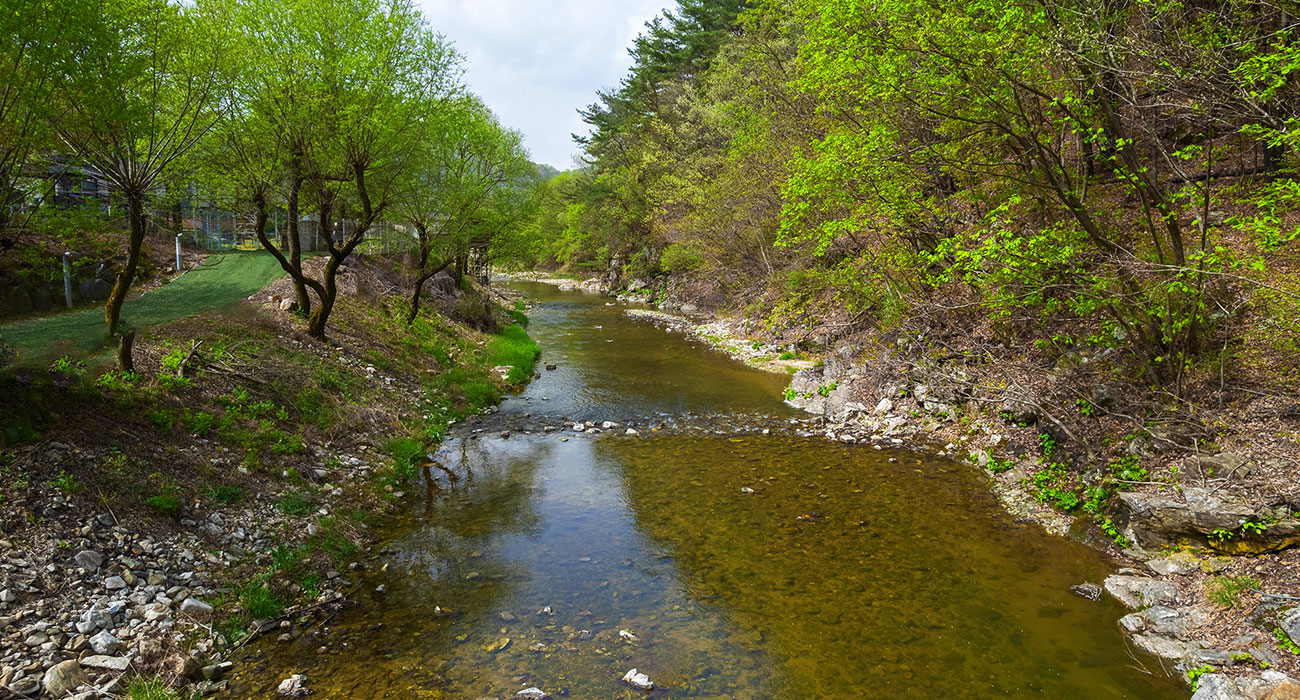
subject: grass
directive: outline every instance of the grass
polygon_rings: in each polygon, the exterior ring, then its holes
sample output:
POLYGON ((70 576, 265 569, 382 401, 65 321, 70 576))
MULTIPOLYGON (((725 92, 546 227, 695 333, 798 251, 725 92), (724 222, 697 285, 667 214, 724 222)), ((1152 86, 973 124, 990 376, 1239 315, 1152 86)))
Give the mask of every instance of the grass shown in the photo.
MULTIPOLYGON (((123 323, 138 328, 175 320, 234 303, 258 291, 283 274, 277 261, 266 253, 241 253, 212 256, 201 266, 188 272, 161 288, 126 302, 122 312, 123 323)), ((0 339, 18 353, 16 363, 29 365, 42 362, 59 355, 85 355, 103 346, 107 333, 102 306, 0 326, 0 339)))
POLYGON ((506 378, 510 384, 523 384, 532 375, 537 361, 540 357, 541 351, 536 342, 530 338, 522 325, 514 324, 501 331, 489 342, 494 364, 498 366, 508 365, 512 367, 506 378))
POLYGON ((159 678, 155 677, 151 678, 138 677, 131 680, 127 687, 127 696, 132 700, 180 700, 180 694, 159 678))
POLYGON ((1208 598, 1217 605, 1225 609, 1230 609, 1239 604, 1240 594, 1252 588, 1257 588, 1260 584, 1259 579, 1249 576, 1219 576, 1206 583, 1206 593, 1208 598))

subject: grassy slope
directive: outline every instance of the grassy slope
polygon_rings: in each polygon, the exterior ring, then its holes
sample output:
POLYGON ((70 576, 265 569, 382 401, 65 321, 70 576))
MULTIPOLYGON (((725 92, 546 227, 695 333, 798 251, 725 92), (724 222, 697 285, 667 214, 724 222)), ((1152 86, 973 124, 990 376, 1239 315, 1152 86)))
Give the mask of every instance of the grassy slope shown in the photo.
MULTIPOLYGON (((125 322, 136 328, 172 321, 233 303, 253 294, 284 273, 276 260, 265 253, 215 255, 201 266, 188 272, 165 286, 126 303, 122 316, 125 322)), ((19 355, 18 362, 26 364, 39 363, 61 354, 81 355, 103 345, 106 331, 102 307, 92 309, 14 323, 0 327, 0 340, 12 347, 19 355)))

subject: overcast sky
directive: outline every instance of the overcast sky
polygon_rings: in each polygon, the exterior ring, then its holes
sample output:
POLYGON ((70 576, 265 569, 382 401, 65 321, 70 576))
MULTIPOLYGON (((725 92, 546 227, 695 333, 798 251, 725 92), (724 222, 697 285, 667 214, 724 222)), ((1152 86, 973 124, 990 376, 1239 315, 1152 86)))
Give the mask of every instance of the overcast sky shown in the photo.
POLYGON ((573 167, 573 157, 579 150, 569 134, 588 132, 576 111, 594 102, 596 89, 615 87, 631 65, 626 51, 647 20, 675 3, 668 0, 418 0, 433 27, 450 39, 467 59, 467 84, 497 113, 504 125, 522 131, 533 160, 563 170, 573 167))

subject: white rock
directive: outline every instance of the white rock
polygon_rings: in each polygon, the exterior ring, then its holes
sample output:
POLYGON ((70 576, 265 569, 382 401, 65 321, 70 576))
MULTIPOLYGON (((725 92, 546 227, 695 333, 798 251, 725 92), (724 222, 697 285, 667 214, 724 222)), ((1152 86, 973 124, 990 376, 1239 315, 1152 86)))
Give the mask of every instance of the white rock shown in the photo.
POLYGON ((545 700, 551 696, 537 687, 529 687, 516 693, 514 697, 524 700, 545 700))
POLYGON ((638 435, 639 433, 635 429, 629 428, 625 431, 626 436, 627 435, 638 435))
POLYGON ((654 684, 646 674, 638 672, 638 669, 633 668, 624 675, 622 681, 638 689, 648 691, 654 689, 654 684))
POLYGON ((886 414, 893 410, 893 402, 888 398, 883 398, 877 405, 874 410, 874 414, 886 414))
POLYGON ((104 655, 114 655, 124 648, 124 643, 112 634, 106 630, 102 630, 97 634, 90 638, 89 642, 91 647, 97 654, 104 655))
POLYGON ((196 598, 191 597, 184 600, 181 605, 181 612, 189 615, 198 616, 207 616, 213 613, 213 607, 209 604, 196 598))
POLYGON ((301 674, 294 674, 280 683, 277 689, 277 693, 281 696, 298 698, 307 696, 311 692, 305 685, 306 678, 301 674))
POLYGON ((85 658, 80 661, 82 666, 90 668, 121 672, 127 670, 130 664, 131 658, 124 656, 120 657, 101 655, 93 655, 85 658))
POLYGON ((620 629, 618 633, 620 638, 624 639, 628 641, 635 641, 639 638, 629 631, 625 629, 620 629))

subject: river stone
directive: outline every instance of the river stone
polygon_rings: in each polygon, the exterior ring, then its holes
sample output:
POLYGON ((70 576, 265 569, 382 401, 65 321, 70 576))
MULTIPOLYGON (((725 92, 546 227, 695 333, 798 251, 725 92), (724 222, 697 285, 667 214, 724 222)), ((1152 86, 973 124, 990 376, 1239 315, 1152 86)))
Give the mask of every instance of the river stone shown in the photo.
POLYGON ((1132 636, 1134 643, 1141 648, 1154 655, 1163 658, 1173 660, 1181 660, 1194 650, 1199 650, 1199 646, 1178 640, 1154 634, 1140 634, 1132 636))
POLYGON ((1199 566, 1199 559, 1187 552, 1179 552, 1167 557, 1154 559, 1145 563, 1155 573, 1162 576, 1181 575, 1196 571, 1199 566))
POLYGON ((1070 586, 1070 590, 1077 595, 1095 601, 1100 599, 1102 592, 1101 586, 1090 582, 1070 586))
POLYGON ((1204 625, 1209 616, 1203 611, 1195 607, 1177 608, 1172 608, 1161 605, 1155 605, 1139 613, 1145 620, 1152 631, 1158 634, 1173 636, 1184 640, 1189 631, 1204 625))
POLYGON ((89 678, 76 659, 61 662, 47 670, 41 683, 47 694, 57 698, 69 695, 79 687, 90 683, 89 678))
POLYGON ((98 570, 104 561, 104 557, 101 553, 91 550, 82 550, 73 557, 74 562, 79 566, 89 571, 93 571, 98 570))
POLYGON ((1110 594, 1130 608, 1137 608, 1143 605, 1156 605, 1172 603, 1177 598, 1178 588, 1176 584, 1147 577, 1119 575, 1112 575, 1105 580, 1104 587, 1110 594))
POLYGON ((536 687, 530 687, 519 691, 515 694, 515 698, 522 700, 546 700, 551 697, 549 694, 536 687))
POLYGON ((130 664, 130 658, 125 656, 120 657, 103 655, 91 655, 80 660, 83 667, 120 672, 126 670, 130 664))
POLYGON ((647 674, 641 673, 634 667, 623 676, 622 681, 640 690, 647 691, 653 690, 655 686, 647 674))
POLYGON ((277 689, 277 693, 282 697, 298 698, 308 696, 311 691, 305 686, 306 678, 301 674, 294 674, 280 683, 277 689))
POLYGON ((104 655, 113 655, 125 648, 123 642, 106 630, 102 630, 97 634, 90 638, 90 646, 97 654, 104 655))
POLYGON ((1300 700, 1300 683, 1278 672, 1271 670, 1264 670, 1258 678, 1246 677, 1234 679, 1217 673, 1204 675, 1198 679, 1197 690, 1190 700, 1300 700))
POLYGON ((213 606, 196 598, 191 597, 185 599, 181 605, 181 612, 190 615, 198 617, 211 615, 213 612, 213 606))

